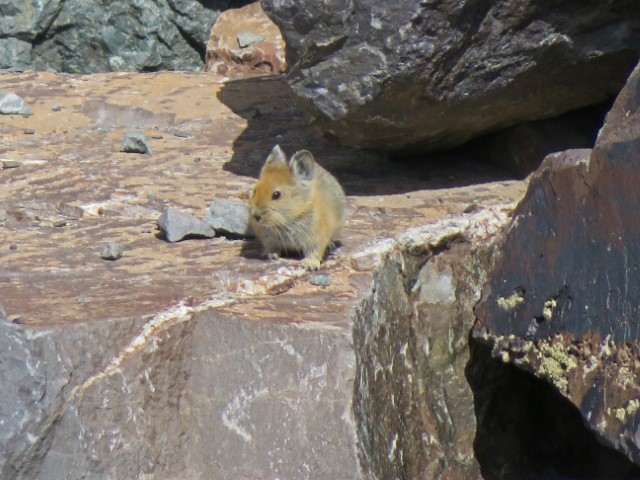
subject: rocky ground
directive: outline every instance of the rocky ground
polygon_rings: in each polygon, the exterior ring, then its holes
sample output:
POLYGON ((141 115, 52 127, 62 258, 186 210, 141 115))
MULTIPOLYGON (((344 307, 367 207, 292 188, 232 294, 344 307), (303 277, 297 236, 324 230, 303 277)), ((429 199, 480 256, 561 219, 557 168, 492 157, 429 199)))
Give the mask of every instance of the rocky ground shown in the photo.
MULTIPOLYGON (((392 164, 371 154, 334 148, 313 132, 285 85, 277 78, 260 78, 226 83, 216 75, 167 73, 136 75, 120 74, 85 76, 28 73, 2 75, 2 87, 24 98, 35 114, 31 116, 12 115, 0 117, 3 138, 0 161, 18 163, 19 167, 0 170, 3 185, 0 209, 4 238, 3 275, 0 296, 11 318, 33 327, 156 313, 185 300, 198 305, 215 293, 239 291, 244 283, 271 276, 281 267, 296 270, 296 259, 268 262, 256 258, 257 248, 253 243, 219 238, 170 244, 160 239, 154 222, 169 205, 204 219, 209 203, 215 199, 246 200, 269 148, 277 142, 287 149, 308 148, 339 178, 348 193, 351 212, 341 247, 325 266, 326 273, 347 277, 353 268, 351 256, 412 227, 444 217, 516 200, 523 191, 523 183, 509 180, 504 174, 455 155, 430 164, 392 164), (121 142, 130 131, 144 132, 154 152, 150 155, 120 152, 121 142), (129 246, 120 262, 106 262, 98 256, 105 245, 115 240, 129 246)), ((312 289, 303 280, 297 288, 312 289)))
MULTIPOLYGON (((375 307, 379 268, 414 263, 414 272, 454 237, 469 243, 477 237, 485 250, 526 186, 460 153, 393 163, 372 153, 338 148, 314 131, 285 83, 276 76, 228 81, 214 74, 181 73, 70 75, 46 73, 2 73, 2 90, 18 94, 30 107, 34 115, 1 115, 0 232, 0 301, 7 313, 3 350, 16 365, 2 374, 8 397, 24 408, 3 410, 10 427, 2 434, 3 454, 0 464, 3 478, 63 478, 81 471, 104 475, 170 478, 184 470, 196 475, 280 475, 284 478, 362 478, 375 461, 359 439, 373 409, 363 377, 371 364, 371 335, 354 341, 353 332, 366 332, 368 320, 390 305, 375 307), (331 284, 319 287, 315 274, 304 273, 295 258, 264 262, 255 242, 220 237, 167 243, 156 228, 156 220, 168 206, 205 219, 209 203, 216 199, 246 200, 266 154, 276 142, 288 152, 305 147, 341 181, 348 195, 350 215, 339 246, 319 271, 331 284), (151 155, 120 152, 122 141, 129 132, 144 133, 152 149, 151 155), (102 249, 111 241, 127 245, 120 260, 101 259, 102 249)), ((474 320, 470 312, 480 287, 466 297, 468 305, 460 331, 458 371, 464 368, 466 333, 474 320)), ((406 288, 416 301, 441 302, 421 284, 437 281, 428 273, 406 288)), ((479 473, 472 455, 473 424, 466 427, 466 468, 479 473)), ((437 289, 450 304, 457 280, 437 289)), ((437 465, 444 447, 434 440, 440 450, 420 467, 437 465)), ((482 275, 472 275, 465 282, 480 282, 482 275)), ((472 412, 469 400, 461 410, 472 412)))

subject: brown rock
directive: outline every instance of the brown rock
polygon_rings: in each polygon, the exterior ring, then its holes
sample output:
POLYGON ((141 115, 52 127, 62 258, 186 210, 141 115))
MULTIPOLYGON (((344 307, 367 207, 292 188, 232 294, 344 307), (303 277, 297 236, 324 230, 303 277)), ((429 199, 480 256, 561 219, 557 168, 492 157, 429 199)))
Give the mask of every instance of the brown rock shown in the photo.
POLYGON ((491 240, 524 189, 524 182, 507 180, 487 168, 456 156, 427 172, 419 165, 396 165, 369 153, 337 148, 309 127, 309 117, 299 110, 286 83, 275 77, 226 82, 218 74, 163 73, 144 74, 58 75, 47 73, 2 73, 2 84, 29 98, 34 116, 0 117, 3 158, 24 161, 22 168, 3 170, 0 197, 5 247, 0 274, 0 301, 7 312, 25 319, 26 324, 0 323, 0 415, 5 422, 0 430, 0 477, 56 480, 66 478, 196 478, 367 479, 367 471, 399 472, 403 457, 410 472, 479 475, 473 456, 473 404, 462 374, 468 357, 465 340, 491 240), (338 247, 327 259, 322 272, 332 280, 327 287, 313 286, 295 258, 262 261, 256 242, 214 238, 171 244, 148 230, 169 203, 203 218, 213 199, 240 199, 254 184, 265 156, 277 139, 287 153, 307 147, 340 180, 348 193, 350 216, 338 247), (117 151, 123 135, 132 130, 158 134, 152 158, 117 151), (115 240, 133 248, 121 261, 105 262, 97 256, 104 244, 115 240), (376 360, 388 370, 373 383, 366 383, 364 373, 374 378, 376 360), (50 225, 62 213, 74 218, 64 229, 50 225), (370 329, 377 323, 386 325, 389 339, 370 329), (21 135, 27 123, 39 132, 37 137, 21 135), (65 116, 51 110, 55 103, 65 105, 65 116), (472 201, 480 206, 472 213, 461 213, 472 201), (258 119, 251 115, 259 102, 263 113, 258 119), (365 433, 380 425, 371 443, 365 433), (394 394, 395 404, 378 392, 394 394), (431 354, 423 353, 428 336, 431 354), (21 247, 10 253, 9 241, 21 247), (393 350, 407 344, 403 355, 393 350), (389 443, 397 432, 396 449, 389 443))
MULTIPOLYGON (((640 372, 635 361, 640 351, 640 221, 638 217, 640 170, 638 155, 640 148, 640 66, 635 69, 607 117, 593 150, 569 151, 549 156, 532 178, 527 194, 516 210, 500 256, 476 312, 478 319, 473 331, 474 337, 491 346, 494 355, 516 363, 549 383, 579 410, 585 422, 602 438, 633 462, 640 465, 640 439, 638 435, 640 372)), ((636 469, 630 478, 637 477, 640 470, 636 469)))
POLYGON ((286 70, 285 45, 279 29, 266 15, 262 9, 260 2, 256 2, 241 8, 227 10, 219 16, 211 31, 211 36, 207 46, 205 61, 205 70, 230 77, 251 74, 257 75, 272 74, 281 74, 286 70))

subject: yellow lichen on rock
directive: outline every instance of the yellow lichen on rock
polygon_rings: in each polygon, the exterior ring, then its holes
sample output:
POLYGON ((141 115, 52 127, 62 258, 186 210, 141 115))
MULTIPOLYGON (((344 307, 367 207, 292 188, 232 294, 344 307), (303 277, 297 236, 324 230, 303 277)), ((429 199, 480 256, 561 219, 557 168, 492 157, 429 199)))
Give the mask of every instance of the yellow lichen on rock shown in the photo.
POLYGON ((497 305, 502 309, 506 311, 510 311, 516 308, 524 302, 524 298, 517 293, 513 293, 512 295, 506 298, 502 297, 498 298, 497 305))
POLYGON ((537 356, 540 361, 539 373, 541 377, 547 379, 553 383, 562 393, 568 393, 568 381, 566 377, 567 373, 578 366, 576 360, 570 356, 561 342, 549 343, 544 342, 539 345, 537 356))

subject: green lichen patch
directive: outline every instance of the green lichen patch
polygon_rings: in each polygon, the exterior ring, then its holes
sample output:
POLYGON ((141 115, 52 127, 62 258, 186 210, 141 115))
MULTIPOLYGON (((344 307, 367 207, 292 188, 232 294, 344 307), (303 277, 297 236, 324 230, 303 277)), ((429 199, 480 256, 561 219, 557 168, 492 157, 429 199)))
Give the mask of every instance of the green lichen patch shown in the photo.
POLYGON ((578 366, 577 361, 569 354, 568 349, 562 342, 554 342, 550 343, 544 342, 538 345, 537 358, 540 363, 538 370, 540 376, 550 381, 563 393, 568 393, 568 383, 567 374, 578 366))

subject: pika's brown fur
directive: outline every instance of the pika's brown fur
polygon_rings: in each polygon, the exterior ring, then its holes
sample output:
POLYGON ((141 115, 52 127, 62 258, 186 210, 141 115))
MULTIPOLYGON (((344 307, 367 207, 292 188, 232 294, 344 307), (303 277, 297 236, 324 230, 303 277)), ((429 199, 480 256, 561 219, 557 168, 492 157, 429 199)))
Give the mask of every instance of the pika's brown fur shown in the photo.
POLYGON ((264 249, 264 254, 269 258, 277 258, 282 252, 300 252, 303 256, 302 265, 309 270, 318 270, 329 245, 344 225, 346 213, 346 199, 343 189, 335 178, 321 166, 316 163, 312 154, 305 150, 294 153, 288 162, 281 148, 277 144, 267 158, 249 203, 250 215, 250 222, 264 249))

